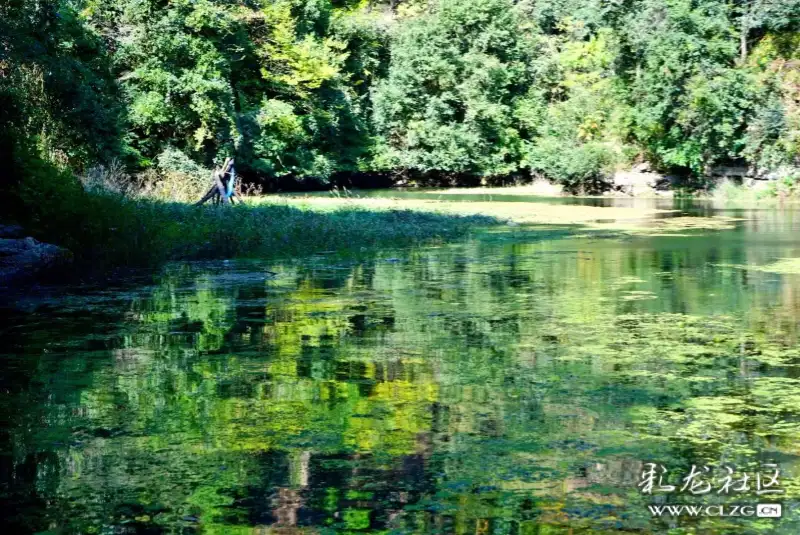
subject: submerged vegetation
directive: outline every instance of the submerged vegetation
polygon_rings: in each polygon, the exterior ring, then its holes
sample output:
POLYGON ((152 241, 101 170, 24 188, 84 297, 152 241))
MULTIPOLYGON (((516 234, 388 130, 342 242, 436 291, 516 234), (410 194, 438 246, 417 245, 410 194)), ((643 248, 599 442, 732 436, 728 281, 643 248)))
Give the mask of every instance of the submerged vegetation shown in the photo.
POLYGON ((795 275, 800 274, 800 258, 782 258, 771 263, 764 265, 721 265, 718 267, 724 267, 751 271, 789 275, 795 275))
POLYGON ((8 313, 0 351, 9 372, 0 375, 3 461, 0 509, 10 532, 105 533, 119 531, 253 534, 270 530, 314 533, 617 534, 794 535, 798 534, 800 399, 800 312, 793 278, 719 268, 708 262, 756 265, 789 253, 797 241, 763 240, 762 233, 788 228, 766 217, 754 228, 721 233, 710 248, 703 240, 663 237, 626 240, 531 240, 532 234, 485 233, 472 240, 431 248, 348 257, 323 256, 297 261, 173 265, 155 280, 48 300, 35 314, 8 313), (664 463, 671 484, 693 465, 715 467, 715 478, 726 476, 722 464, 757 473, 771 460, 780 461, 782 496, 756 496, 755 490, 727 495, 643 495, 637 486, 644 461, 664 463), (783 502, 783 519, 699 517, 651 518, 645 505, 660 499, 689 504, 783 502))

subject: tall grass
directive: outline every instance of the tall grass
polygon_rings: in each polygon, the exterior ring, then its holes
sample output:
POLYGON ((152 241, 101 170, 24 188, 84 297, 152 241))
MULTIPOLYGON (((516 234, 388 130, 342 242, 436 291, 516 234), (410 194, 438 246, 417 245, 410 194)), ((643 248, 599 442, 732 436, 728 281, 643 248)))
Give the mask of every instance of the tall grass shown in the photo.
POLYGON ((246 257, 275 257, 298 256, 321 251, 378 246, 398 246, 449 239, 463 235, 473 226, 498 224, 498 220, 490 217, 450 215, 406 210, 372 210, 356 207, 342 207, 331 209, 297 206, 281 201, 239 204, 235 206, 194 206, 184 203, 162 201, 134 196, 130 197, 101 190, 86 191, 69 183, 64 176, 62 183, 39 184, 26 192, 27 215, 25 225, 37 238, 71 249, 76 259, 102 267, 153 265, 170 260, 246 257))
POLYGON ((111 193, 130 198, 158 200, 191 203, 202 197, 210 187, 211 181, 211 171, 198 167, 190 171, 186 171, 152 168, 133 175, 128 174, 125 168, 117 161, 112 161, 107 164, 99 164, 90 168, 78 178, 85 191, 93 193, 111 193))

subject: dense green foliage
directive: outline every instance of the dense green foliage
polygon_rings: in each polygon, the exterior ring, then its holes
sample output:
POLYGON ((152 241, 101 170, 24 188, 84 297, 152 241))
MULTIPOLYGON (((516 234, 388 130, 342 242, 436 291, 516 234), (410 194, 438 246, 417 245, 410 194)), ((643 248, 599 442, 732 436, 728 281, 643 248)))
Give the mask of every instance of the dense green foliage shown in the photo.
POLYGON ((434 16, 425 16, 413 19, 398 29, 394 41, 389 76, 378 84, 374 92, 375 120, 381 142, 378 164, 391 169, 395 168, 462 173, 508 174, 516 171, 520 160, 521 136, 514 112, 525 92, 536 83, 530 60, 536 44, 530 31, 523 29, 524 20, 517 9, 508 0, 490 0, 482 2, 444 2, 434 16))
POLYGON ((109 48, 114 50, 115 68, 120 75, 128 112, 129 144, 145 165, 172 146, 207 165, 222 154, 236 153, 244 167, 268 177, 291 175, 327 178, 335 170, 355 169, 366 145, 364 85, 378 69, 381 38, 360 13, 349 15, 351 6, 345 5, 335 11, 329 2, 276 1, 257 5, 211 1, 131 2, 124 0, 95 0, 84 11, 88 24, 107 36, 109 48))
POLYGON ((389 172, 404 177, 523 178, 541 174, 575 189, 592 184, 614 168, 644 158, 661 167, 700 176, 713 165, 737 161, 764 173, 797 164, 800 144, 800 0, 638 0, 614 2, 563 0, 246 0, 12 0, 0 6, 0 118, 5 156, 39 154, 48 164, 80 171, 92 164, 117 157, 134 173, 151 168, 158 172, 182 171, 169 165, 176 160, 205 168, 233 154, 245 178, 269 186, 285 179, 329 182, 344 174, 389 172))
POLYGON ((110 64, 101 40, 85 26, 85 22, 75 11, 65 6, 54 6, 52 2, 29 0, 11 0, 0 4, 0 151, 8 177, 3 185, 19 183, 24 162, 29 162, 28 175, 40 180, 50 174, 49 163, 80 167, 100 158, 108 158, 120 152, 121 103, 118 99, 118 88, 111 75, 110 64), (39 162, 42 156, 48 161, 39 162))

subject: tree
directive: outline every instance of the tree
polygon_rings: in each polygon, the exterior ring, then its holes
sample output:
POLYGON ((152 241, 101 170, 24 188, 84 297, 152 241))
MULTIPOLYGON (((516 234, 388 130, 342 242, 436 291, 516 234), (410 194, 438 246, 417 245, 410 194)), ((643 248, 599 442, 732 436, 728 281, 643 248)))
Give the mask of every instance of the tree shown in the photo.
POLYGON ((37 153, 46 164, 76 171, 99 161, 121 157, 134 172, 179 161, 186 168, 208 167, 234 155, 244 177, 270 185, 297 180, 330 181, 347 174, 385 172, 462 180, 543 175, 577 189, 602 182, 608 172, 633 157, 645 157, 662 167, 700 175, 720 161, 739 160, 766 168, 788 164, 796 158, 798 119, 793 61, 799 57, 795 40, 800 26, 800 0, 614 0, 270 0, 60 0, 55 2, 11 0, 0 6, 0 118, 6 159, 37 153))
POLYGON ((327 178, 337 171, 358 169, 370 136, 368 122, 368 87, 380 73, 385 40, 376 18, 358 8, 361 3, 306 0, 281 0, 260 5, 242 1, 233 2, 176 0, 165 5, 159 0, 91 0, 84 11, 87 23, 104 36, 114 53, 114 65, 125 100, 130 131, 127 141, 144 167, 153 164, 164 150, 179 150, 206 166, 235 153, 241 170, 266 180, 283 176, 327 178))
POLYGON ((800 0, 737 0, 735 4, 740 36, 740 61, 742 65, 747 60, 752 34, 757 32, 761 37, 765 32, 776 31, 796 30, 800 23, 800 0))
POLYGON ((468 1, 442 0, 431 12, 410 20, 396 30, 392 43, 392 58, 388 75, 374 90, 375 122, 380 139, 376 165, 381 168, 423 172, 463 173, 481 176, 510 174, 519 170, 520 134, 514 120, 514 102, 524 96, 533 80, 531 65, 535 42, 530 28, 526 27, 520 12, 510 0, 468 1))
POLYGON ((0 177, 0 218, 16 218, 20 220, 32 214, 26 199, 51 200, 71 194, 78 188, 70 172, 84 169, 97 160, 124 154, 120 142, 122 125, 118 92, 112 76, 108 51, 99 37, 83 25, 74 5, 65 1, 11 0, 0 5, 0 159, 4 163, 0 177), (37 189, 37 195, 28 194, 37 189))
POLYGON ((686 0, 672 0, 668 2, 644 2, 640 8, 622 19, 621 35, 629 58, 626 76, 631 87, 633 135, 653 160, 665 166, 689 169, 699 174, 716 161, 737 156, 750 108, 746 74, 729 72, 736 67, 737 43, 728 5, 724 2, 713 0, 699 4, 686 0))
POLYGON ((11 0, 0 5, 0 135, 4 151, 27 144, 38 145, 44 151, 51 153, 62 164, 80 167, 115 150, 119 132, 117 95, 111 74, 107 51, 99 37, 84 26, 71 3, 18 0, 11 0))

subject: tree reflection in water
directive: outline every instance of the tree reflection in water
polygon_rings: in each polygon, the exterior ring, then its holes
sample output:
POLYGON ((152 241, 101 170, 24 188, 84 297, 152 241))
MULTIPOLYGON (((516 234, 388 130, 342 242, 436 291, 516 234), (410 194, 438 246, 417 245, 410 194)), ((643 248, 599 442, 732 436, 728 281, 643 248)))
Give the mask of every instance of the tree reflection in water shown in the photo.
POLYGON ((134 284, 112 291, 84 291, 25 312, 7 311, 2 345, 3 517, 15 531, 267 533, 360 531, 507 533, 662 532, 677 525, 675 533, 798 533, 797 516, 787 505, 783 520, 711 519, 652 520, 636 487, 643 461, 660 462, 679 472, 694 464, 731 463, 745 470, 771 460, 781 462, 787 504, 797 503, 797 438, 800 434, 800 351, 797 344, 800 295, 796 277, 726 267, 765 264, 794 250, 785 220, 766 217, 755 234, 749 224, 712 234, 716 245, 692 237, 646 236, 618 239, 573 238, 544 241, 525 231, 487 234, 453 245, 348 258, 330 256, 270 266, 272 277, 258 261, 168 268, 154 287, 134 284))

